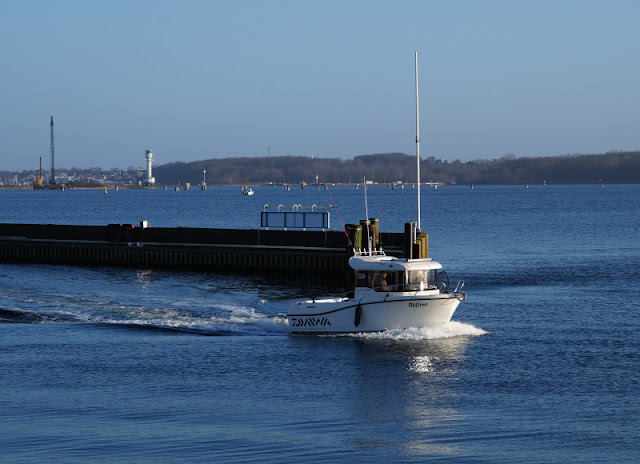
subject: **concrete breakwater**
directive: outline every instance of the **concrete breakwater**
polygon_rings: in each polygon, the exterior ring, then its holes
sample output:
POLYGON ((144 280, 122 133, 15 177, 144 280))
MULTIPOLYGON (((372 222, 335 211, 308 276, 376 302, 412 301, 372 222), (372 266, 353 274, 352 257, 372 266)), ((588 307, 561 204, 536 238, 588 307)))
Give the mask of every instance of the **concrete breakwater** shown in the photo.
POLYGON ((332 230, 317 231, 248 229, 230 229, 145 227, 143 223, 137 227, 130 224, 112 224, 105 226, 38 224, 0 224, 0 262, 11 262, 118 266, 179 267, 205 270, 266 271, 285 271, 335 274, 338 279, 343 279, 353 244, 360 246, 366 242, 368 233, 372 234, 376 243, 381 243, 390 254, 402 255, 406 233, 380 233, 374 228, 361 225, 347 225, 347 232, 332 230))

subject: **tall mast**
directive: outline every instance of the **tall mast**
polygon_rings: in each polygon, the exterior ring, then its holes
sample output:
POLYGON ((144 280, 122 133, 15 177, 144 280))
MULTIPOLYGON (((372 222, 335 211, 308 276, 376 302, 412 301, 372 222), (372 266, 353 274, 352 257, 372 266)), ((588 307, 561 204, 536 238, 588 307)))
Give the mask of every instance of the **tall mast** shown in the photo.
POLYGON ((51 115, 50 124, 50 144, 51 166, 50 178, 49 182, 52 186, 56 184, 55 177, 55 164, 54 141, 54 127, 53 118, 51 115))
POLYGON ((417 169, 417 230, 421 230, 421 226, 420 219, 421 215, 420 204, 420 157, 419 134, 419 125, 418 82, 418 55, 416 50, 415 55, 415 84, 416 106, 416 147, 417 169))

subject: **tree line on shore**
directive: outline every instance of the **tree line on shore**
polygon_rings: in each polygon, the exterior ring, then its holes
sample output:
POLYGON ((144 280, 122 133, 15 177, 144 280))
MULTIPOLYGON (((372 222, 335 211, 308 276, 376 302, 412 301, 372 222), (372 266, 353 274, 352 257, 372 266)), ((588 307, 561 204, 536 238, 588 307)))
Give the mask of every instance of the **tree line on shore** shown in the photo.
MULTIPOLYGON (((416 156, 399 153, 387 153, 357 156, 351 159, 306 157, 302 156, 248 157, 213 159, 190 162, 176 162, 154 167, 154 174, 158 184, 199 183, 206 179, 207 184, 242 185, 273 183, 297 184, 302 183, 360 183, 364 178, 376 182, 416 182, 416 156)), ((431 156, 421 160, 421 181, 426 182, 440 182, 448 184, 489 184, 498 185, 547 183, 562 184, 609 183, 640 183, 640 151, 627 152, 616 151, 595 155, 574 155, 519 158, 511 154, 494 160, 477 160, 466 162, 441 160, 431 156)))
MULTIPOLYGON (((284 184, 317 183, 361 183, 364 178, 374 182, 389 183, 394 182, 413 183, 416 179, 416 156, 400 153, 388 153, 357 156, 351 159, 307 157, 303 156, 247 157, 213 159, 190 162, 175 162, 153 167, 157 185, 198 184, 204 180, 211 185, 255 185, 269 183, 284 184)), ((562 184, 615 183, 640 183, 640 151, 627 152, 615 151, 604 154, 533 157, 518 157, 509 155, 493 160, 456 161, 451 162, 430 156, 421 160, 421 180, 449 184, 492 184, 496 185, 549 183, 562 184)), ((144 170, 130 167, 126 171, 115 168, 109 171, 103 171, 99 168, 84 170, 72 168, 60 182, 92 185, 113 184, 136 184, 144 178, 144 170)), ((13 172, 0 170, 0 184, 29 184, 34 178, 34 171, 13 172)))

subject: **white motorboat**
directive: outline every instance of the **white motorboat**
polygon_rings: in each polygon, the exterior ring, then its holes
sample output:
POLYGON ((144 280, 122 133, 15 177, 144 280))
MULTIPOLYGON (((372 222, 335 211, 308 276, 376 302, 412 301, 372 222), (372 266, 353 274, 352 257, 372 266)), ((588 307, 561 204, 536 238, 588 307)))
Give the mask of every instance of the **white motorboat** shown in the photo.
POLYGON ((349 266, 357 272, 357 281, 355 291, 340 298, 322 299, 314 299, 293 303, 287 313, 291 333, 321 334, 334 333, 377 332, 386 330, 436 326, 449 321, 460 302, 465 300, 465 294, 462 290, 464 284, 459 282, 453 291, 449 292, 449 282, 445 272, 437 272, 442 266, 430 258, 408 259, 387 256, 378 251, 371 254, 358 254, 349 259, 349 266))
POLYGON ((245 195, 253 195, 254 193, 254 192, 251 188, 244 186, 242 188, 242 193, 245 195))
MULTIPOLYGON (((375 332, 396 329, 416 328, 435 326, 449 322, 459 303, 465 300, 462 281, 450 293, 447 272, 437 272, 443 266, 429 258, 412 259, 387 256, 380 250, 376 250, 369 244, 368 251, 354 250, 354 256, 349 259, 349 265, 357 274, 355 290, 340 298, 307 300, 293 303, 288 312, 289 327, 292 333, 320 334, 331 333, 375 332)), ((418 92, 418 62, 416 53, 416 140, 417 162, 417 230, 420 230, 420 170, 418 92)), ((365 180, 365 201, 366 205, 366 184, 365 180)))

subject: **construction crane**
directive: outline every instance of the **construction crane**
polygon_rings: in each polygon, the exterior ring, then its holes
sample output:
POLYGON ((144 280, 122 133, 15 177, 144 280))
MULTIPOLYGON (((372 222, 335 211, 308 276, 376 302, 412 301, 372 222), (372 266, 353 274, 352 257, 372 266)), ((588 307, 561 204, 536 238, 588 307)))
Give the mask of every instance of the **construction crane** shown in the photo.
POLYGON ((42 169, 42 157, 40 157, 39 171, 37 171, 37 173, 36 177, 33 182, 33 188, 35 189, 39 189, 43 188, 42 169))
POLYGON ((49 183, 51 185, 56 185, 55 174, 55 163, 54 140, 54 125, 53 118, 51 115, 50 124, 50 145, 51 167, 49 183))

